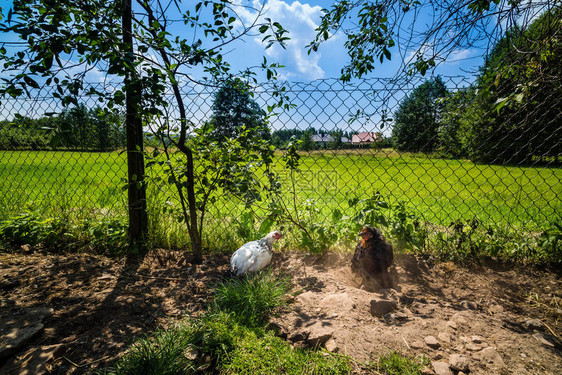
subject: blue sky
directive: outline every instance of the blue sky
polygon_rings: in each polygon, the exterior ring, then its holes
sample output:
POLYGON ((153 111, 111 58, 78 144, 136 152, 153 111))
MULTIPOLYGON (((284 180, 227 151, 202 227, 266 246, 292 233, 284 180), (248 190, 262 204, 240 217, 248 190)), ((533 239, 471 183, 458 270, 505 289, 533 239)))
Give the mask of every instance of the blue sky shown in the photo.
MULTIPOLYGON (((291 33, 285 49, 276 45, 266 50, 260 34, 252 35, 226 47, 223 51, 226 60, 233 66, 234 70, 242 70, 251 65, 261 64, 264 55, 271 62, 278 62, 286 67, 279 71, 281 80, 297 82, 310 82, 316 80, 339 77, 341 68, 349 61, 344 46, 346 36, 339 32, 322 45, 318 52, 308 55, 306 47, 315 37, 315 29, 319 24, 323 6, 328 8, 333 2, 316 0, 299 1, 267 0, 261 20, 267 17, 282 24, 291 33)), ((435 73, 447 76, 470 75, 483 63, 483 50, 476 48, 454 50, 447 60, 438 66, 435 73)), ((376 70, 369 77, 387 78, 395 75, 402 65, 403 59, 411 58, 414 53, 406 48, 393 48, 392 59, 376 66, 376 70)), ((349 114, 337 119, 330 113, 324 111, 311 122, 304 117, 314 117, 314 109, 308 114, 303 115, 303 120, 295 120, 294 126, 310 123, 319 128, 331 129, 348 127, 347 121, 349 114)), ((259 8, 261 0, 232 0, 237 4, 254 6, 237 8, 237 12, 244 23, 252 22, 256 16, 255 8, 259 8)), ((180 22, 174 22, 170 31, 174 34, 191 39, 192 30, 180 22)), ((87 76, 88 82, 103 82, 105 74, 97 69, 92 69, 87 76)), ((423 28, 428 21, 423 14, 416 17, 416 28, 423 28)), ((369 130, 377 125, 356 123, 352 130, 369 130)), ((200 68, 185 71, 197 80, 203 75, 200 68)), ((0 0, 5 15, 11 1, 0 0)), ((2 35, 2 41, 15 41, 14 35, 2 35)), ((345 107, 354 110, 363 106, 346 103, 345 107)), ((203 100, 200 104, 202 110, 209 106, 208 100, 203 100)), ((187 0, 181 3, 192 8, 195 2, 187 0)), ((313 100, 305 105, 311 106, 315 104, 313 100)), ((172 18, 180 19, 179 15, 171 15, 172 18)), ((64 59, 73 60, 70 55, 64 59)), ((353 102, 353 98, 348 98, 348 102, 353 102)), ((0 77, 6 73, 0 73, 0 77)))
MULTIPOLYGON (((261 35, 249 36, 233 45, 229 45, 223 50, 226 60, 230 62, 236 70, 242 70, 249 65, 259 64, 265 54, 269 61, 283 64, 287 68, 280 70, 280 78, 284 80, 304 82, 320 79, 339 77, 341 68, 349 61, 344 46, 346 36, 339 32, 322 45, 318 52, 308 55, 306 47, 315 37, 315 29, 319 24, 323 6, 328 8, 333 2, 316 0, 300 1, 267 0, 261 20, 267 17, 282 24, 291 34, 285 50, 276 45, 264 51, 261 35)), ((467 75, 476 70, 483 62, 483 50, 475 48, 455 50, 449 58, 437 68, 436 73, 444 75, 467 75)), ((380 77, 391 77, 395 75, 403 59, 412 57, 411 51, 399 50, 395 47, 391 50, 393 59, 377 65, 371 76, 380 77)), ((256 17, 257 12, 247 7, 241 7, 236 10, 243 21, 250 22, 256 17)), ((181 22, 175 22, 170 31, 182 36, 189 35, 193 31, 181 22)), ((243 5, 251 5, 257 9, 264 0, 234 0, 233 2, 243 5)), ((427 21, 422 13, 416 19, 417 28, 423 28, 427 21)), ((89 77, 94 81, 102 79, 103 73, 93 70, 89 77)), ((11 5, 10 0, 0 0, 1 7, 6 11, 11 5)), ((2 41, 16 41, 12 35, 2 35, 2 41)), ((195 76, 202 74, 200 70, 196 69, 191 73, 195 76)), ((184 1, 184 5, 193 6, 191 1, 184 1)))
MULTIPOLYGON (((349 60, 344 47, 345 37, 341 32, 336 34, 328 41, 323 44, 317 53, 307 54, 306 46, 315 38, 315 29, 319 24, 323 6, 327 7, 333 2, 329 1, 295 1, 269 0, 266 4, 266 11, 264 17, 268 17, 279 22, 290 31, 291 40, 288 42, 285 50, 277 45, 265 51, 265 55, 271 60, 279 62, 286 66, 280 77, 291 81, 308 81, 319 79, 339 77, 341 69, 349 60)), ((435 74, 452 75, 469 75, 476 71, 483 61, 483 49, 474 47, 470 49, 462 49, 454 50, 450 57, 436 69, 435 74)), ((232 64, 236 66, 244 66, 250 56, 256 56, 264 53, 260 37, 245 41, 242 48, 243 52, 233 51, 228 55, 232 64)), ((413 52, 405 50, 401 51, 402 57, 396 47, 392 51, 392 60, 377 65, 375 71, 370 75, 377 77, 391 77, 395 75, 401 64, 403 57, 407 59, 412 57, 413 52)), ((424 28, 428 20, 426 15, 421 14, 416 19, 415 24, 418 29, 424 28)), ((249 20, 255 15, 248 11, 242 14, 249 20)), ((259 0, 254 0, 255 6, 258 6, 259 0)))

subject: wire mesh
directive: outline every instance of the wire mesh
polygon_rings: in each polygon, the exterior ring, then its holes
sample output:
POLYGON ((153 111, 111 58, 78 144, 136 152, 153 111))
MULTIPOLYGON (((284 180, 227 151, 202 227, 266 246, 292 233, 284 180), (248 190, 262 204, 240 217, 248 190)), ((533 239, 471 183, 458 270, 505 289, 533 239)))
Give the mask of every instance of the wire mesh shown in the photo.
MULTIPOLYGON (((452 94, 470 96, 471 77, 439 77, 446 94, 428 95, 408 107, 427 79, 400 81, 389 79, 368 79, 345 84, 338 80, 323 80, 304 83, 283 83, 285 94, 294 107, 283 111, 269 120, 271 142, 275 145, 275 170, 287 194, 294 194, 299 207, 317 207, 316 220, 322 220, 338 210, 345 213, 351 201, 376 196, 393 203, 403 202, 410 212, 437 227, 445 227, 458 220, 477 220, 483 223, 536 233, 559 219, 562 212, 562 173, 559 168, 562 155, 561 103, 552 103, 559 95, 539 99, 552 101, 503 116, 501 124, 483 124, 479 129, 469 128, 456 120, 467 110, 465 101, 455 102, 452 94), (299 139, 300 167, 292 172, 284 167, 282 156, 292 135, 299 139), (522 122, 529 123, 525 128, 510 125, 522 122)), ((37 210, 46 215, 63 212, 77 218, 113 216, 127 216, 125 185, 126 169, 123 116, 118 109, 110 113, 103 110, 97 97, 84 97, 77 108, 62 108, 47 89, 32 92, 31 98, 3 99, 0 117, 1 218, 5 219, 24 210, 37 210)), ((189 120, 197 128, 212 118, 212 107, 218 87, 186 85, 181 88, 189 120)), ((242 219, 245 205, 224 193, 213 205, 205 233, 208 237, 242 219)), ((148 213, 160 221, 161 207, 174 202, 173 190, 160 185, 149 189, 149 198, 157 206, 148 213)), ((274 86, 263 84, 252 87, 254 101, 263 109, 275 102, 274 86)), ((179 115, 169 106, 168 119, 172 124, 179 115)), ((151 140, 147 134, 146 141, 150 149, 151 140)), ((475 113, 482 118, 491 114, 475 113)))

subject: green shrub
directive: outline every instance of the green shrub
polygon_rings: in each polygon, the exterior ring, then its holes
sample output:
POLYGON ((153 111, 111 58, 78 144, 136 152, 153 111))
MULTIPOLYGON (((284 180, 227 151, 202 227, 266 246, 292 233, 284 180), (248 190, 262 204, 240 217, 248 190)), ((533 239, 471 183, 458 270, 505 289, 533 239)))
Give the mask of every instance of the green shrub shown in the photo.
POLYGON ((84 232, 84 236, 83 240, 94 249, 101 251, 106 251, 111 255, 122 255, 128 252, 128 224, 123 219, 117 218, 104 217, 104 218, 98 220, 94 219, 86 219, 83 223, 81 230, 84 232))
POLYGON ((40 243, 47 247, 55 246, 57 242, 68 236, 68 225, 64 220, 57 218, 42 218, 38 213, 29 211, 9 219, 0 222, 0 241, 10 246, 20 246, 26 244, 34 246, 40 243))

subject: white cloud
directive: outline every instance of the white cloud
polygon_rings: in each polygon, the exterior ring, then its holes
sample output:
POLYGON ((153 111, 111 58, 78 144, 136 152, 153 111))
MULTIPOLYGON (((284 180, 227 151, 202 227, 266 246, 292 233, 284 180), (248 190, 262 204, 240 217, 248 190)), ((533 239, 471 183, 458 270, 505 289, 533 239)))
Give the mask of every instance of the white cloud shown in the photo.
MULTIPOLYGON (((293 78, 311 80, 325 78, 325 73, 320 65, 321 53, 315 53, 308 55, 305 46, 315 38, 315 31, 321 16, 322 7, 314 6, 296 1, 289 3, 279 0, 269 0, 265 5, 264 12, 261 17, 262 23, 266 17, 279 23, 289 31, 290 40, 286 42, 286 49, 278 45, 274 45, 265 51, 267 58, 286 66, 283 78, 293 78)), ((246 22, 252 22, 257 13, 246 8, 240 14, 246 22)), ((266 45, 262 42, 263 35, 255 37, 253 41, 263 47, 266 45)), ((254 0, 253 4, 256 9, 261 7, 259 0, 254 0)))

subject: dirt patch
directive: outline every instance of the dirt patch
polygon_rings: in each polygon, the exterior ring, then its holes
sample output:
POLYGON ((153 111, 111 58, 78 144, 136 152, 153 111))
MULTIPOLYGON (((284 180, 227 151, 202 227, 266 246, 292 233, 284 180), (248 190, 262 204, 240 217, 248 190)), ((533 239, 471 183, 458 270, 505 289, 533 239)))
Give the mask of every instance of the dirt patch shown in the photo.
MULTIPOLYGON (((558 275, 549 272, 523 271, 491 265, 474 269, 460 268, 451 263, 432 265, 413 256, 399 256, 393 269, 394 289, 382 290, 355 276, 349 268, 349 257, 333 254, 314 256, 299 254, 275 254, 272 266, 292 276, 297 295, 290 307, 274 320, 295 345, 320 345, 352 356, 359 361, 374 360, 381 353, 392 349, 411 354, 423 354, 436 362, 461 367, 467 362, 471 373, 557 374, 562 366, 560 339, 562 332, 561 314, 562 284, 558 275), (385 310, 372 301, 390 301, 390 310, 385 310)), ((0 373, 21 373, 21 363, 33 363, 34 368, 50 374, 85 374, 109 366, 137 337, 167 325, 185 313, 194 314, 204 308, 210 297, 210 287, 228 274, 228 255, 207 256, 202 265, 194 266, 181 253, 155 250, 140 263, 86 254, 71 255, 17 254, 0 254, 0 314, 22 315, 30 308, 44 307, 52 309, 52 313, 42 319, 43 329, 4 363, 0 373), (38 363, 34 359, 38 356, 44 359, 38 363)))
POLYGON ((349 355, 360 361, 376 360, 380 354, 393 350, 412 355, 424 355, 432 361, 436 370, 443 364, 446 372, 463 370, 472 374, 559 374, 562 367, 561 349, 562 317, 562 284, 558 274, 517 270, 493 264, 472 269, 461 268, 452 263, 433 265, 415 256, 398 256, 392 271, 394 287, 390 289, 380 289, 375 282, 353 274, 350 267, 350 256, 332 254, 322 257, 295 255, 277 257, 275 266, 284 269, 292 275, 296 284, 301 286, 301 292, 295 299, 295 303, 275 320, 288 339, 299 345, 312 345, 307 336, 315 337, 322 333, 328 349, 349 355))

